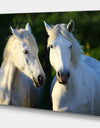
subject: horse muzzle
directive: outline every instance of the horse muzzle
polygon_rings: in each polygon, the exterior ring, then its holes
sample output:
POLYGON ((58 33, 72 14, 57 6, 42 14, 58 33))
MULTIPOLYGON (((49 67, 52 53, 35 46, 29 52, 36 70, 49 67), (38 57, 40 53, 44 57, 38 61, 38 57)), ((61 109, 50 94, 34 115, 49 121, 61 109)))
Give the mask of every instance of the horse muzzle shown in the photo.
POLYGON ((58 82, 61 84, 67 84, 70 76, 70 72, 69 71, 65 72, 63 72, 60 70, 59 72, 58 70, 57 76, 58 82))
POLYGON ((40 87, 45 84, 45 77, 42 76, 44 75, 39 75, 36 80, 33 76, 33 81, 36 87, 40 87))

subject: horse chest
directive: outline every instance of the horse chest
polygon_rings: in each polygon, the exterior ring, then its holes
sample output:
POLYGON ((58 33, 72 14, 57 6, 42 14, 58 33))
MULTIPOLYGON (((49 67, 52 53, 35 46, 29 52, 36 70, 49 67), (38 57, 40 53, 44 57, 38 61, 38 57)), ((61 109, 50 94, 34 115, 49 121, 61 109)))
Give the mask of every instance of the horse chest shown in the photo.
POLYGON ((82 113, 88 113, 88 114, 92 113, 92 108, 90 103, 90 99, 87 98, 87 94, 86 96, 85 94, 81 92, 77 94, 75 91, 75 89, 74 89, 71 91, 70 91, 62 85, 55 84, 55 85, 52 92, 53 109, 55 111, 65 111, 69 112, 82 113))
POLYGON ((26 106, 24 107, 30 106, 29 97, 28 88, 27 87, 27 83, 26 82, 23 84, 21 84, 22 80, 17 83, 14 84, 16 84, 15 87, 17 88, 13 88, 11 92, 11 104, 13 105, 22 106, 26 106))
POLYGON ((28 101, 28 93, 27 93, 24 95, 20 93, 16 90, 12 92, 11 103, 11 105, 22 106, 27 107, 31 106, 30 105, 28 101))

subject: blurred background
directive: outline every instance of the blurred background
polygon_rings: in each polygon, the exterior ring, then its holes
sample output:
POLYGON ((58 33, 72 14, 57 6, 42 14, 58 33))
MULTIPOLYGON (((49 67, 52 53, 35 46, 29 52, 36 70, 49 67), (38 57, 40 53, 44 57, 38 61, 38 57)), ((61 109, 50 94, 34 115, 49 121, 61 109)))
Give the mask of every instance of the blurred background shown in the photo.
POLYGON ((49 61, 49 52, 46 47, 47 41, 48 36, 45 30, 44 23, 43 24, 44 19, 48 24, 56 25, 55 24, 63 23, 68 24, 68 22, 72 19, 74 20, 75 24, 75 30, 73 33, 75 37, 79 42, 81 44, 85 54, 89 56, 91 56, 98 60, 100 60, 100 27, 99 29, 100 23, 100 11, 82 11, 78 12, 62 12, 44 13, 32 13, 14 14, 0 14, 0 64, 2 63, 2 59, 4 48, 10 35, 11 35, 10 28, 11 25, 14 28, 24 28, 27 22, 29 22, 30 25, 32 30, 32 33, 35 37, 37 41, 37 43, 39 47, 39 58, 44 70, 46 74, 46 79, 47 77, 46 83, 44 87, 42 99, 40 107, 40 109, 52 109, 52 105, 50 97, 50 85, 55 74, 55 72, 51 67, 49 61))

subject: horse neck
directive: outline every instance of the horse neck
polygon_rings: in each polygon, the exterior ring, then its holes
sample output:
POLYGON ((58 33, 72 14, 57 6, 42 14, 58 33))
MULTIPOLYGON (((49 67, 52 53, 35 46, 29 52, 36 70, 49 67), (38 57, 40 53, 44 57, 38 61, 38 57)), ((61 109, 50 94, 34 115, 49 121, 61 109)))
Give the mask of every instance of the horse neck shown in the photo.
POLYGON ((15 85, 16 81, 18 83, 20 75, 20 72, 19 71, 12 61, 12 59, 13 58, 9 57, 7 64, 5 67, 4 75, 3 80, 3 84, 2 82, 3 88, 7 88, 10 92, 11 90, 12 89, 14 88, 16 84, 15 85))
POLYGON ((70 65, 69 69, 70 71, 71 77, 70 81, 72 81, 74 82, 74 79, 76 81, 80 79, 76 79, 80 76, 85 77, 85 75, 84 75, 86 71, 86 70, 83 68, 87 66, 85 65, 84 64, 84 63, 82 59, 80 57, 79 63, 78 61, 77 66, 74 66, 71 62, 70 65), (71 79, 72 79, 73 80, 71 80, 71 79))

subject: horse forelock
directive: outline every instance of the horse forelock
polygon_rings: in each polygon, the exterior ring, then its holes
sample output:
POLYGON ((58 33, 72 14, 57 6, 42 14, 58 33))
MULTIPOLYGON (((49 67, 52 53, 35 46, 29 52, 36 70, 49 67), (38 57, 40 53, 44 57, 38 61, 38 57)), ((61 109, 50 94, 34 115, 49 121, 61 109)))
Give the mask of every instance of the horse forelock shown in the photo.
POLYGON ((71 51, 72 55, 71 53, 71 59, 74 66, 78 66, 77 65, 81 57, 81 55, 83 52, 83 51, 79 43, 75 38, 72 33, 67 30, 66 24, 58 24, 54 26, 52 31, 48 40, 48 45, 47 43, 48 46, 56 39, 59 34, 61 34, 65 39, 66 37, 66 40, 70 41, 72 44, 72 53, 71 51))
MULTIPOLYGON (((17 38, 15 35, 11 35, 8 40, 6 46, 4 50, 3 57, 3 61, 1 67, 5 67, 5 66, 7 63, 10 53, 14 40, 17 38)), ((21 34, 24 39, 28 41, 26 42, 29 46, 30 44, 30 47, 34 47, 38 49, 38 48, 35 37, 29 32, 24 29, 17 29, 19 30, 15 30, 17 31, 21 34)))

